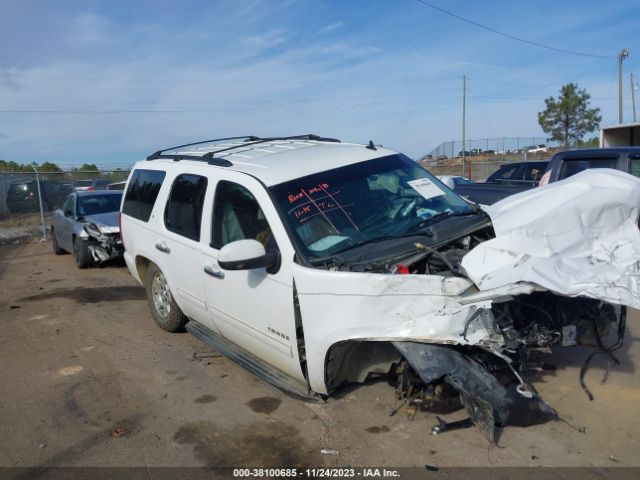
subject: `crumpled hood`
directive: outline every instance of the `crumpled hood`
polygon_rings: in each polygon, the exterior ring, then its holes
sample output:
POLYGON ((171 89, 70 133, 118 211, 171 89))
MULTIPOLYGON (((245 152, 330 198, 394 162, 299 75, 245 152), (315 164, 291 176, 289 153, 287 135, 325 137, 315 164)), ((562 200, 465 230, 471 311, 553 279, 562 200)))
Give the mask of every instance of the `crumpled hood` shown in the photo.
POLYGON ((640 180, 626 173, 609 169, 589 169, 562 181, 514 195, 486 208, 492 220, 496 237, 477 246, 462 259, 462 268, 481 291, 523 282, 533 283, 557 293, 569 296, 585 296, 613 303, 640 308, 640 231, 638 227, 638 216, 640 204, 640 180))
POLYGON ((112 227, 109 229, 115 228, 115 232, 119 231, 118 224, 119 226, 118 219, 119 212, 115 211, 113 212, 102 213, 100 214, 88 215, 84 217, 84 223, 92 223, 102 227, 112 227))

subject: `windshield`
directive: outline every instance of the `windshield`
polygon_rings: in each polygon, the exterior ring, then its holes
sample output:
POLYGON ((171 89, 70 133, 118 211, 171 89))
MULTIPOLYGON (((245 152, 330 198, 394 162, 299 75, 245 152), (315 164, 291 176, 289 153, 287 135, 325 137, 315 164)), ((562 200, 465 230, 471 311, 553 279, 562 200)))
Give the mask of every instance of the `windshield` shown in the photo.
POLYGON ((420 233, 421 228, 446 216, 470 214, 476 212, 472 207, 419 165, 404 155, 393 155, 314 174, 277 185, 270 189, 276 204, 295 236, 294 240, 310 259, 321 258, 371 242, 420 233))
POLYGON ((78 216, 83 216, 114 212, 119 210, 122 196, 121 194, 109 194, 107 195, 101 195, 81 196, 78 198, 77 209, 78 216))

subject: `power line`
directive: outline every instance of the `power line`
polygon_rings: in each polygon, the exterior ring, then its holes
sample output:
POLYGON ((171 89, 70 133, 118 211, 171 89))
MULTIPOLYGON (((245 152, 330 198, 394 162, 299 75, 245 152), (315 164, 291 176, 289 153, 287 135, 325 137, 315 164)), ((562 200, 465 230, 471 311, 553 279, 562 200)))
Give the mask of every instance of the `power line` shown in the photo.
POLYGON ((495 29, 460 16, 452 12, 443 9, 425 0, 415 0, 418 2, 428 7, 467 23, 499 35, 537 47, 562 53, 586 57, 605 59, 617 58, 617 55, 598 55, 574 51, 555 47, 546 45, 536 42, 518 37, 495 29))
MULTIPOLYGON (((220 113, 258 111, 269 112, 283 110, 335 109, 354 108, 384 105, 400 105, 413 104, 417 101, 416 97, 403 100, 393 101, 372 102, 349 104, 307 105, 293 105, 289 104, 270 107, 250 107, 228 108, 183 109, 114 109, 108 110, 86 109, 0 109, 0 114, 110 114, 169 114, 192 113, 220 113)), ((448 100, 460 98, 458 94, 453 96, 435 97, 421 100, 431 101, 448 100)))

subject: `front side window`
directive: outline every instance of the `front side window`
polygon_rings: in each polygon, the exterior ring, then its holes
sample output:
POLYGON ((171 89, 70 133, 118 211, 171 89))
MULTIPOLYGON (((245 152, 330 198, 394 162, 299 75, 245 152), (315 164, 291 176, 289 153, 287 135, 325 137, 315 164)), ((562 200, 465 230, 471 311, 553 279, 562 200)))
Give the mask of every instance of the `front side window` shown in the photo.
POLYGON ((63 211, 64 215, 68 217, 73 216, 74 212, 74 197, 72 196, 68 196, 65 201, 63 207, 63 211))
POLYGON ((207 185, 207 178, 202 176, 190 174, 182 174, 175 178, 166 206, 164 218, 165 224, 168 230, 196 241, 200 239, 201 221, 202 213, 207 185))
POLYGON ((610 157, 611 158, 574 158, 564 159, 560 174, 559 179, 565 179, 587 169, 598 168, 607 168, 616 169, 618 160, 610 157))
POLYGON ((527 164, 524 169, 524 180, 533 181, 539 181, 544 173, 545 173, 547 164, 543 162, 527 164))
POLYGON ((137 169, 133 173, 126 192, 125 200, 122 209, 122 213, 143 221, 147 222, 149 219, 162 184, 165 177, 165 171, 137 169))
POLYGON ((274 251, 277 247, 270 228, 265 216, 256 199, 244 186, 228 181, 220 181, 218 185, 215 196, 213 221, 212 246, 218 249, 231 242, 244 239, 255 239, 262 243, 267 251, 274 251))
POLYGON ((392 155, 330 170, 289 181, 271 188, 273 200, 295 236, 294 240, 310 260, 319 259, 374 242, 416 234, 425 226, 451 215, 468 215, 476 212, 471 206, 416 163, 403 155, 392 155))

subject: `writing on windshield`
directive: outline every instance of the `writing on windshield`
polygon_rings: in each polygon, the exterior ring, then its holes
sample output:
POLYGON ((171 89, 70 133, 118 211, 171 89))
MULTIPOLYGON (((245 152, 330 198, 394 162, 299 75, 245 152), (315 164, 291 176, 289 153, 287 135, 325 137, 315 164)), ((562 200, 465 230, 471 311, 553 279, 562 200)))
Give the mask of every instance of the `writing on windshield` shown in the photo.
POLYGON ((304 251, 314 257, 322 257, 381 239, 403 235, 416 230, 425 220, 440 215, 470 210, 466 202, 446 188, 436 179, 410 159, 401 155, 394 155, 357 163, 292 180, 271 188, 277 208, 282 212, 295 236, 294 241, 303 247, 304 251))
POLYGON ((323 182, 307 187, 301 188, 299 192, 288 195, 288 200, 291 207, 287 213, 302 224, 312 219, 317 216, 322 216, 325 221, 337 232, 339 231, 327 214, 334 211, 343 216, 354 228, 359 229, 347 209, 353 205, 353 203, 342 203, 341 198, 341 191, 332 187, 329 183, 323 182))

